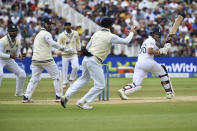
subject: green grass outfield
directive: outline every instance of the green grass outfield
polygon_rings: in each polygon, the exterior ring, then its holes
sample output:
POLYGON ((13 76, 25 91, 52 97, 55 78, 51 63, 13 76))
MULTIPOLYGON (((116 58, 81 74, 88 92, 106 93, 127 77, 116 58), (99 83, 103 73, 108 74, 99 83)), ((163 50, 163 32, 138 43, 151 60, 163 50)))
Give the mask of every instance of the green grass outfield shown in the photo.
MULTIPOLYGON (((42 79, 37 88, 33 96, 35 103, 33 104, 21 104, 22 97, 14 97, 15 87, 15 79, 3 79, 2 85, 0 89, 0 130, 3 131, 57 131, 55 130, 62 131, 197 131, 197 100, 189 101, 187 99, 188 97, 192 97, 196 98, 197 94, 197 78, 173 78, 172 81, 174 89, 176 93, 176 98, 181 98, 186 100, 159 102, 152 102, 132 103, 132 101, 150 98, 154 99, 159 98, 165 99, 165 93, 162 87, 161 87, 159 78, 148 78, 144 80, 142 86, 143 86, 142 90, 129 96, 131 103, 126 103, 122 101, 123 104, 117 103, 110 104, 114 99, 118 99, 117 90, 127 84, 131 82, 131 79, 121 78, 110 78, 110 95, 111 101, 107 102, 93 102, 94 110, 83 110, 78 108, 72 103, 65 109, 61 107, 59 103, 49 101, 55 99, 53 85, 51 79, 42 79), (38 103, 41 99, 43 103, 38 103)), ((73 96, 72 99, 76 100, 86 93, 93 84, 92 80, 91 83, 86 86, 73 96)), ((26 83, 27 86, 28 79, 26 83)))

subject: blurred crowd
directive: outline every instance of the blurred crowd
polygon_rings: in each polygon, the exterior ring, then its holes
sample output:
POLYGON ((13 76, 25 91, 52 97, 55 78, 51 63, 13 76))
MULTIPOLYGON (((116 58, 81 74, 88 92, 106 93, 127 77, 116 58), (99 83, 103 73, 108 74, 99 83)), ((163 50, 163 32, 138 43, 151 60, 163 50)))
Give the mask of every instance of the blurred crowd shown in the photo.
MULTIPOLYGON (((7 26, 9 23, 13 23, 17 25, 20 31, 19 32, 18 36, 21 40, 22 47, 21 51, 23 55, 27 57, 31 57, 33 53, 33 41, 36 35, 39 31, 41 27, 41 22, 43 18, 48 17, 52 18, 52 19, 55 24, 52 29, 51 33, 55 41, 56 40, 57 42, 58 35, 62 32, 64 31, 64 23, 67 22, 66 19, 64 19, 56 14, 53 9, 49 9, 49 3, 45 3, 44 5, 40 5, 38 4, 38 0, 0 0, 0 38, 7 34, 7 26)), ((80 33, 81 37, 81 38, 85 36, 86 33, 88 37, 85 37, 87 40, 83 42, 87 42, 90 38, 90 36, 87 31, 83 31, 81 26, 75 26, 77 27, 72 27, 73 29, 78 31, 80 33)), ((54 56, 56 55, 55 53, 54 56)))
POLYGON ((131 44, 137 45, 141 45, 143 41, 148 35, 151 30, 153 26, 158 26, 161 28, 162 34, 161 40, 165 43, 165 39, 174 20, 178 15, 184 16, 184 22, 180 26, 177 35, 173 37, 172 47, 171 51, 169 55, 173 57, 176 56, 197 56, 197 2, 190 0, 91 0, 87 1, 81 0, 65 0, 65 3, 68 4, 80 13, 98 23, 103 16, 107 16, 115 18, 115 24, 113 25, 114 29, 113 32, 117 34, 122 37, 128 34, 128 30, 131 25, 134 25, 138 27, 137 34, 131 44))
MULTIPOLYGON (((95 22, 99 24, 100 19, 105 16, 111 17, 115 19, 112 32, 119 35, 119 36, 124 37, 128 34, 130 26, 134 24, 137 28, 137 34, 133 39, 130 46, 134 46, 138 47, 142 44, 143 40, 147 37, 149 33, 154 26, 159 26, 162 32, 161 43, 164 44, 170 28, 172 25, 174 20, 179 14, 184 16, 184 21, 179 27, 177 34, 173 37, 172 46, 169 56, 175 57, 178 56, 197 56, 197 3, 195 3, 195 0, 61 0, 66 4, 67 4, 85 16, 89 18, 95 22)), ((10 22, 17 24, 20 29, 20 33, 19 36, 23 45, 22 52, 30 55, 31 57, 32 51, 33 45, 32 45, 34 37, 40 28, 40 24, 41 20, 45 17, 51 17, 56 24, 53 28, 51 32, 55 40, 57 40, 58 34, 64 30, 64 26, 61 26, 67 21, 56 14, 53 10, 49 8, 49 3, 45 3, 45 5, 39 5, 37 0, 1 0, 0 5, 0 25, 0 38, 7 33, 6 25, 10 22)), ((77 30, 81 37, 82 45, 86 44, 90 38, 90 37, 93 32, 84 29, 79 25, 72 28, 77 30)), ((115 54, 112 47, 111 56, 117 55, 121 56, 125 56, 124 47, 119 54, 115 54)))

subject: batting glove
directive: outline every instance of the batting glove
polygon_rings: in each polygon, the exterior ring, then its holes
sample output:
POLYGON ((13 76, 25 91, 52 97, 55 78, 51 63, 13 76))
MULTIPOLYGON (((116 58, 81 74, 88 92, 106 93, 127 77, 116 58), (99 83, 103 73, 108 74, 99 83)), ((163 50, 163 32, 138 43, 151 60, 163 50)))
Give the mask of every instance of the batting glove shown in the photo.
POLYGON ((169 50, 171 47, 171 43, 167 43, 163 46, 169 50))
POLYGON ((165 48, 160 48, 159 50, 159 54, 163 55, 161 54, 166 55, 167 55, 168 51, 168 49, 164 47, 165 48))

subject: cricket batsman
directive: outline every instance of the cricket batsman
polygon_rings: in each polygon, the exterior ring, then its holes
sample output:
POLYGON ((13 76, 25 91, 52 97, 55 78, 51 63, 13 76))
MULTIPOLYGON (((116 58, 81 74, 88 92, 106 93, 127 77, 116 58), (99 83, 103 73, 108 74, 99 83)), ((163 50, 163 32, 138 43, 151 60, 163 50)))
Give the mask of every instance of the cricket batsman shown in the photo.
POLYGON ((83 52, 85 56, 82 63, 82 76, 72 84, 70 88, 66 91, 65 95, 61 97, 61 105, 65 108, 68 101, 73 94, 77 92, 80 88, 89 83, 91 77, 94 81, 94 86, 79 100, 78 101, 76 105, 81 108, 84 109, 91 109, 94 107, 87 105, 90 103, 100 94, 105 87, 105 80, 104 73, 102 67, 102 63, 106 58, 110 52, 112 44, 112 43, 117 44, 129 44, 135 32, 134 28, 131 28, 129 35, 125 38, 120 38, 120 37, 116 35, 111 33, 110 30, 112 27, 114 21, 113 19, 108 17, 104 17, 101 21, 100 24, 103 28, 95 33, 94 33, 85 49, 82 49, 82 53, 83 52))
POLYGON ((57 66, 53 59, 52 54, 52 47, 53 47, 61 51, 63 51, 73 53, 73 51, 71 48, 67 48, 54 41, 50 32, 52 27, 53 22, 52 21, 51 19, 46 17, 46 18, 43 19, 42 23, 42 27, 40 31, 36 36, 34 40, 34 45, 32 61, 32 68, 31 66, 32 72, 32 76, 29 82, 23 99, 23 103, 29 103, 33 102, 31 99, 31 97, 37 85, 41 79, 41 77, 40 76, 43 70, 46 70, 49 74, 53 80, 53 84, 55 88, 56 96, 56 100, 57 102, 60 101, 60 95, 61 91, 60 86, 60 74, 57 66))
POLYGON ((3 76, 3 69, 4 67, 15 74, 16 76, 16 89, 15 96, 23 96, 23 92, 24 84, 26 76, 26 75, 25 71, 21 69, 15 61, 16 57, 17 58, 21 60, 23 59, 21 55, 20 48, 21 50, 21 44, 19 38, 17 38, 18 30, 17 26, 13 24, 9 24, 8 27, 8 33, 4 37, 0 39, 0 86, 1 88, 1 83, 3 76))
POLYGON ((159 76, 161 80, 161 83, 166 93, 166 97, 169 99, 171 99, 174 97, 174 93, 169 75, 165 65, 161 65, 154 60, 154 56, 162 55, 166 55, 171 47, 171 45, 170 43, 166 43, 164 47, 159 49, 160 48, 156 45, 158 44, 161 36, 161 33, 159 27, 154 27, 148 38, 144 41, 141 47, 137 62, 135 66, 133 77, 133 81, 132 83, 127 85, 118 91, 120 95, 120 96, 123 100, 127 100, 128 99, 127 95, 131 94, 141 89, 141 84, 144 78, 147 74, 149 72, 153 73, 159 76))

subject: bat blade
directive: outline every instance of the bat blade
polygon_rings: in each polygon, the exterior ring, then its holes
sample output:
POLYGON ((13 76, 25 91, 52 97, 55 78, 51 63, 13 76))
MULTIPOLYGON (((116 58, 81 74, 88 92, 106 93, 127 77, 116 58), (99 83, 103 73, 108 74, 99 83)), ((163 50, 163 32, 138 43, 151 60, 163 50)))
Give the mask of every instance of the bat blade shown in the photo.
POLYGON ((177 30, 179 26, 182 22, 183 20, 183 16, 179 15, 178 16, 175 21, 171 29, 170 28, 169 36, 172 35, 176 34, 177 30))

